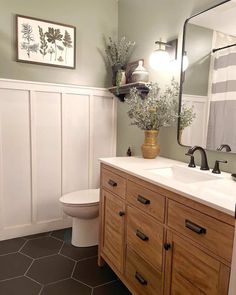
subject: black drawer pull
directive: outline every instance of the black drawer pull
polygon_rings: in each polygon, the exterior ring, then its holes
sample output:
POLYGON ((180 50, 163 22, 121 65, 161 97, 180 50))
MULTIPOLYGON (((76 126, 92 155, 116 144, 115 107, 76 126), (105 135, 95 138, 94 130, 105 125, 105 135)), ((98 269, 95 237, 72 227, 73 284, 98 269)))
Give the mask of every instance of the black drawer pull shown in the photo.
POLYGON ((185 220, 185 226, 189 229, 200 235, 201 234, 206 234, 206 229, 202 227, 201 227, 194 223, 188 220, 185 220))
POLYGON ((108 184, 113 187, 116 187, 117 185, 117 183, 111 179, 109 179, 108 184))
POLYGON ((138 195, 137 200, 138 201, 143 204, 146 205, 150 204, 150 200, 149 200, 144 197, 140 195, 138 195))
POLYGON ((148 241, 149 240, 148 236, 147 236, 143 233, 141 231, 137 230, 136 232, 136 236, 142 240, 143 241, 148 241))
POLYGON ((121 217, 125 215, 125 212, 123 211, 119 211, 119 216, 121 216, 121 217))
POLYGON ((140 275, 142 274, 140 274, 137 272, 136 271, 135 277, 137 280, 141 285, 147 285, 147 281, 140 275))

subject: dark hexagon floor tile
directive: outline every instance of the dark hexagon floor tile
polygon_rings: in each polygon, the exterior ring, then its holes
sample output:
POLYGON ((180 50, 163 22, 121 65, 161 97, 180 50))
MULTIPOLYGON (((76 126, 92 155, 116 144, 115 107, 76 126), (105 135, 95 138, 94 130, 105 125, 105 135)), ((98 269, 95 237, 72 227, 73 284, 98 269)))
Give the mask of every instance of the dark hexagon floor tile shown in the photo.
POLYGON ((97 246, 89 247, 76 247, 68 243, 64 243, 63 247, 60 253, 75 260, 79 260, 81 259, 88 258, 92 257, 97 256, 98 252, 98 248, 97 246))
POLYGON ((0 256, 0 281, 6 279, 15 277, 23 275, 27 270, 29 267, 32 261, 33 260, 19 253, 13 253, 15 254, 10 254, 2 256, 0 256))
POLYGON ((43 290, 40 295, 80 295, 78 294, 85 295, 90 295, 92 291, 92 289, 72 279, 68 279, 63 281, 62 281, 48 285, 43 288, 43 290))
POLYGON ((7 295, 17 295, 21 294, 28 295, 38 295, 40 290, 41 290, 41 285, 33 281, 28 278, 24 277, 18 277, 20 278, 11 279, 6 281, 0 282, 0 294, 7 295))
POLYGON ((21 251, 21 253, 27 254, 29 256, 33 258, 39 258, 45 256, 53 255, 58 253, 62 245, 62 241, 57 240, 50 237, 41 237, 43 238, 34 239, 27 241, 27 242, 24 246, 21 251))
POLYGON ((112 281, 116 279, 117 278, 113 271, 110 269, 108 265, 103 266, 102 268, 98 267, 97 262, 97 258, 95 257, 96 258, 91 258, 84 260, 78 262, 76 266, 75 270, 73 274, 73 277, 86 284, 93 287, 112 281))
POLYGON ((94 288, 93 295, 128 295, 132 295, 129 291, 120 281, 116 281, 105 285, 94 288))
POLYGON ((51 233, 52 232, 43 232, 45 233, 40 233, 27 236, 23 237, 26 239, 30 239, 28 240, 32 239, 36 239, 37 238, 49 236, 51 233))
POLYGON ((71 277, 75 262, 74 262, 67 258, 59 255, 56 255, 52 256, 38 259, 34 262, 27 273, 27 276, 31 278, 40 283, 45 284, 51 283, 71 277))
POLYGON ((20 238, 14 238, 16 239, 12 239, 1 241, 0 242, 0 255, 7 254, 14 252, 16 252, 24 245, 25 241, 24 239, 20 238))
POLYGON ((72 232, 72 228, 64 228, 66 229, 57 230, 52 232, 51 235, 51 236, 66 242, 71 241, 72 232))

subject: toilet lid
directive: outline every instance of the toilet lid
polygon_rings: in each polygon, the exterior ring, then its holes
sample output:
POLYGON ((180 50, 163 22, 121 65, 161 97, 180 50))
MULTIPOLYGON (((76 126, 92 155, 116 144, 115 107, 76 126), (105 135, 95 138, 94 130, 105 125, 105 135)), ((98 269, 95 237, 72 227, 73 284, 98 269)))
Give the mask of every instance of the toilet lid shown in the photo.
POLYGON ((81 190, 70 193, 64 195, 60 198, 60 202, 65 203, 63 204, 78 205, 89 205, 96 204, 100 201, 99 200, 100 189, 90 189, 86 190, 81 190))

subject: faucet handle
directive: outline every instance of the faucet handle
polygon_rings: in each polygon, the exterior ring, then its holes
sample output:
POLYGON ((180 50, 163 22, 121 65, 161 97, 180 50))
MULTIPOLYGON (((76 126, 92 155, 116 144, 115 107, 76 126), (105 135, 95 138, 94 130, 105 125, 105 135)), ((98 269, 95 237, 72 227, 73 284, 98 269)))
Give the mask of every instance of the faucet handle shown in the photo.
POLYGON ((215 163, 214 167, 212 171, 212 173, 218 174, 222 174, 221 173, 219 166, 219 163, 227 163, 227 161, 223 160, 216 160, 215 163))
POLYGON ((190 161, 188 165, 188 167, 195 168, 196 167, 194 159, 194 156, 191 154, 190 153, 186 153, 185 155, 190 156, 190 161))

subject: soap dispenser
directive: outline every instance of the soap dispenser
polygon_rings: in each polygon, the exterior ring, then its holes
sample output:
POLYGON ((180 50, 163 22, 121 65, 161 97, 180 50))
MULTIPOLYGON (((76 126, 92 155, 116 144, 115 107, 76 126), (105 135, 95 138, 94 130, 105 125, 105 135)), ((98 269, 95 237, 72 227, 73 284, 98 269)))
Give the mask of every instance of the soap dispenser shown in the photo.
POLYGON ((147 70, 143 67, 143 61, 141 60, 140 59, 138 67, 136 68, 135 69, 133 73, 132 72, 131 81, 132 83, 139 82, 148 82, 149 80, 149 74, 147 70))

